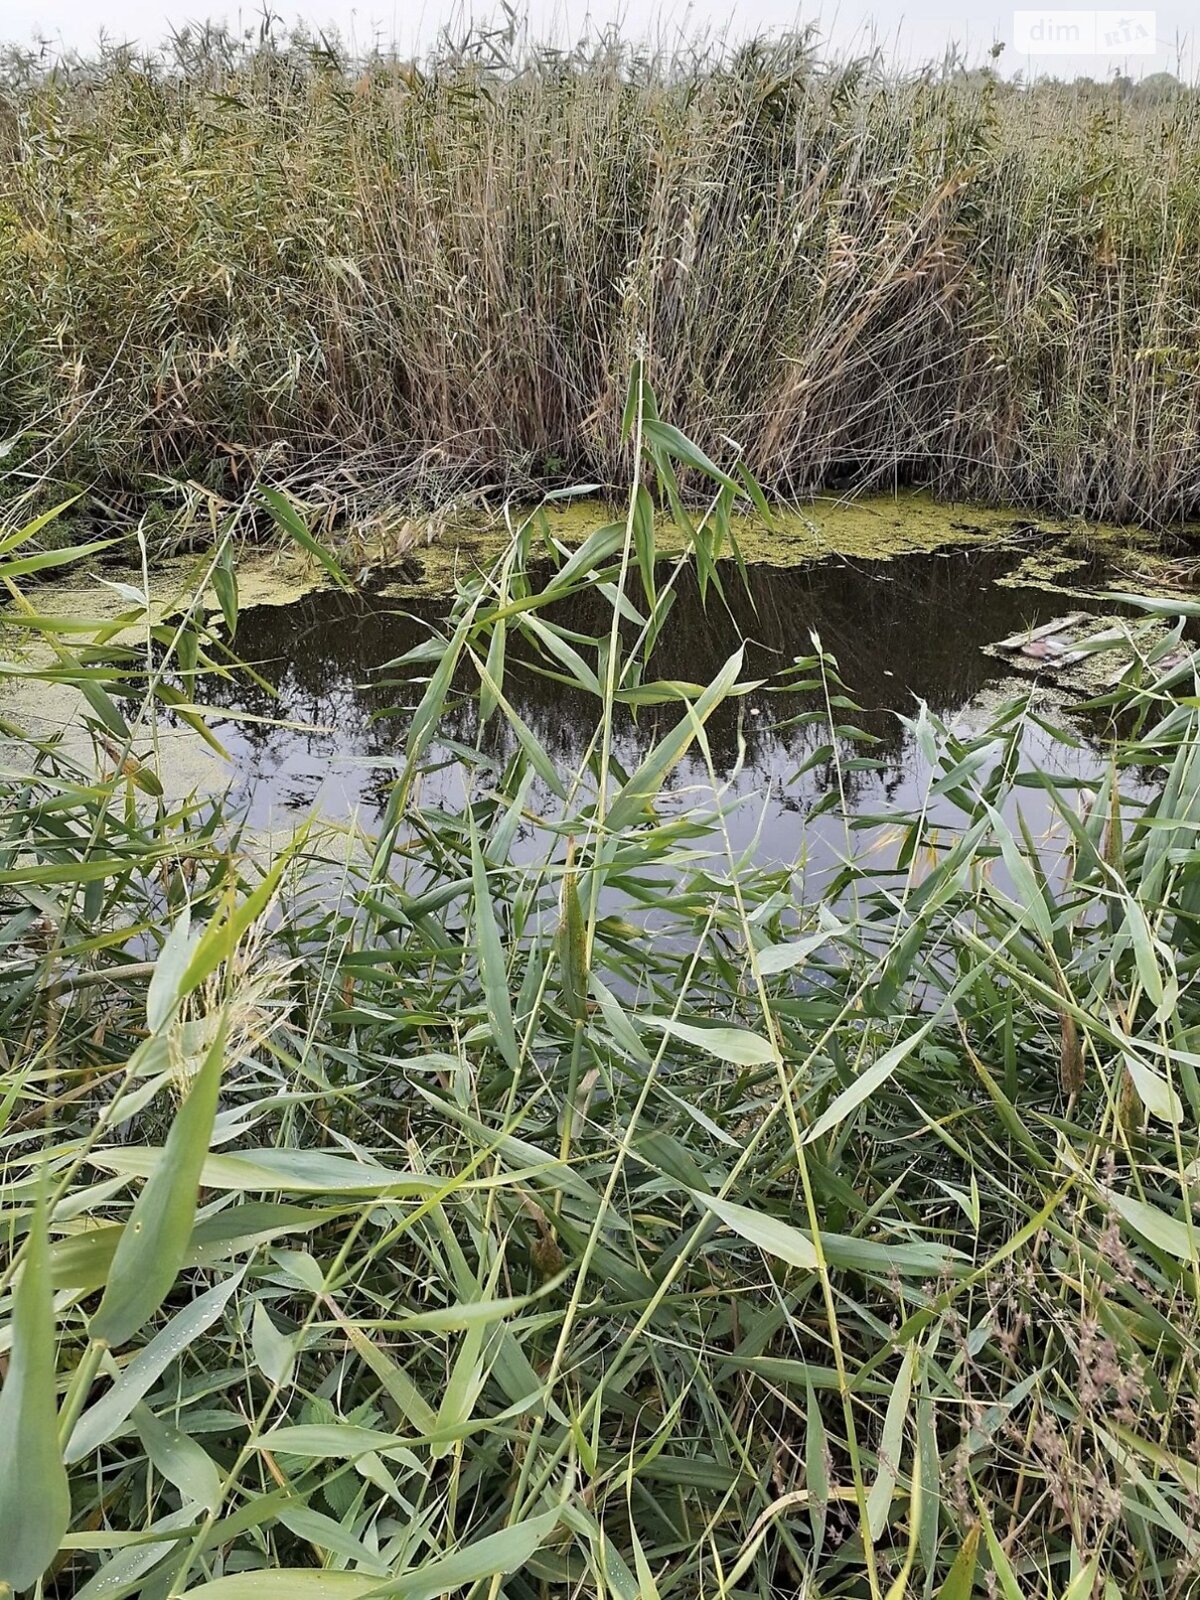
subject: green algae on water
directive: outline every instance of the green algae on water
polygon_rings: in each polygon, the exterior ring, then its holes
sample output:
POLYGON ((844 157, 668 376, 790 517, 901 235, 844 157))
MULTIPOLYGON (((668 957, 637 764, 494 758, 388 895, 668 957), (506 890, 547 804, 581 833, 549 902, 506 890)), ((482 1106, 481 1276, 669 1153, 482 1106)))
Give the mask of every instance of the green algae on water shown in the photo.
MULTIPOLYGON (((757 516, 735 514, 730 525, 740 553, 745 562, 786 568, 831 557, 875 561, 957 545, 1008 539, 1026 520, 1021 513, 939 502, 926 492, 908 491, 898 494, 848 498, 821 496, 804 505, 774 509, 769 525, 757 516)), ((407 563, 414 570, 387 584, 381 592, 389 597, 406 598, 451 593, 456 579, 495 560, 507 546, 510 532, 504 519, 479 519, 450 524, 432 542, 412 549, 407 563)), ((550 504, 512 516, 516 523, 535 516, 549 538, 562 545, 574 548, 605 522, 624 521, 624 512, 593 499, 550 504)), ((686 534, 667 514, 656 515, 655 534, 659 555, 670 558, 685 552, 686 534)))

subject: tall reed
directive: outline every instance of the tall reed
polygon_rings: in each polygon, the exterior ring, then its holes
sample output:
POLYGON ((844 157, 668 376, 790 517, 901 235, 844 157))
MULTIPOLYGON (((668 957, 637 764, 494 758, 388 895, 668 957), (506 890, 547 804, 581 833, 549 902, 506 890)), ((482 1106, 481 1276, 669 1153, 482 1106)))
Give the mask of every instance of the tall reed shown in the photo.
POLYGON ((1200 321, 1200 98, 1190 90, 1153 98, 1098 85, 1015 87, 984 75, 887 76, 870 63, 823 67, 807 38, 656 57, 601 41, 573 52, 445 47, 421 67, 385 58, 352 63, 316 47, 270 40, 245 48, 214 32, 178 40, 174 58, 145 60, 123 50, 45 70, 9 54, 0 138, 0 423, 11 469, 144 492, 163 475, 231 487, 266 472, 386 495, 624 480, 618 425, 625 372, 642 349, 665 412, 711 453, 732 435, 765 487, 788 494, 823 485, 927 483, 942 493, 1164 524, 1194 515, 1200 502, 1200 390, 1194 373, 1200 321))
MULTIPOLYGON (((422 672, 391 803, 378 834, 347 847, 315 825, 267 856, 220 803, 164 800, 146 737, 162 710, 191 715, 215 641, 198 604, 134 642, 25 609, 23 625, 58 642, 49 676, 79 683, 100 756, 96 767, 17 738, 3 778, 0 1150, 5 1249, 0 1264, 0 1586, 97 1600, 483 1597, 827 1596, 1175 1600, 1194 1594, 1200 1549, 1195 1443, 1200 1397, 1197 1183, 1198 665, 1163 648, 1113 693, 1124 723, 1109 772, 1077 794, 1022 762, 1023 695, 964 737, 920 708, 910 730, 929 761, 929 791, 893 821, 902 841, 894 859, 854 851, 819 901, 802 896, 797 862, 755 864, 732 847, 728 792, 707 740, 713 712, 746 690, 739 650, 706 686, 654 678, 653 637, 668 627, 675 574, 659 565, 640 479, 688 464, 712 490, 690 554, 715 602, 735 483, 660 419, 639 374, 624 415, 637 475, 625 516, 531 581, 537 522, 520 526, 496 566, 463 582, 440 635, 408 665, 422 672), (594 710, 590 751, 575 771, 558 771, 505 692, 518 652, 569 681, 594 710), (1034 787, 1072 845, 1053 872, 1016 817, 1034 787), (619 718, 644 705, 662 712, 661 735, 631 771, 613 756, 619 718), (561 628, 553 601, 587 586, 610 605, 594 636, 561 628), (708 797, 664 793, 685 753, 711 771, 708 797), (425 803, 425 773, 455 759, 462 797, 425 803), (461 695, 477 700, 478 739, 446 728, 461 695), (959 821, 930 828, 935 795, 959 821)), ((867 761, 835 664, 814 640, 786 676, 820 698, 833 809, 850 765, 867 761)), ((20 588, 31 530, 6 536, 0 578, 20 588)))

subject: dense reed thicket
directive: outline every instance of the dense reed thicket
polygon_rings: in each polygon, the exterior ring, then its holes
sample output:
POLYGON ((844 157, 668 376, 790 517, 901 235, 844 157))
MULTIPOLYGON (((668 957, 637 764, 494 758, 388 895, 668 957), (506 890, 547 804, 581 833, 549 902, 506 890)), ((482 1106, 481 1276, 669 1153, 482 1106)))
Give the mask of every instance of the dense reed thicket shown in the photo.
POLYGON ((708 448, 733 435, 765 486, 786 493, 834 483, 925 482, 943 493, 1168 524, 1200 506, 1200 98, 1188 90, 1156 99, 1104 86, 1015 88, 981 76, 885 78, 871 65, 823 68, 804 39, 664 59, 600 43, 571 53, 447 48, 420 68, 382 59, 348 66, 328 51, 268 42, 243 49, 214 33, 180 40, 173 59, 148 62, 121 52, 48 71, 9 55, 0 114, 0 420, 10 467, 144 489, 158 474, 235 485, 262 470, 438 496, 470 485, 624 480, 617 422, 628 363, 643 346, 665 412, 708 448))
MULTIPOLYGON (((532 525, 520 526, 495 568, 465 581, 428 649, 388 812, 371 838, 310 829, 267 855, 220 802, 163 798, 152 736, 162 711, 201 699, 209 659, 223 650, 199 603, 152 627, 130 591, 129 633, 24 609, 22 625, 57 645, 46 676, 84 689, 98 763, 14 737, 5 746, 0 884, 0 1217, 0 1586, 89 1600, 350 1600, 868 1597, 872 1600, 1186 1600, 1200 1572, 1200 1332, 1196 1217, 1200 739, 1196 664, 1163 645, 1130 666, 1109 771, 1079 790, 1055 784, 1021 758, 1030 697, 1019 695, 965 735, 919 709, 909 727, 928 762, 928 790, 890 818, 894 849, 858 848, 848 814, 845 865, 818 893, 796 861, 755 863, 731 848, 728 795, 707 739, 714 712, 748 691, 739 650, 707 686, 655 680, 651 644, 672 618, 640 490, 625 523, 603 528, 531 584, 532 525), (590 750, 574 772, 559 770, 504 693, 518 652, 570 684, 595 710, 590 750), (632 771, 613 759, 614 729, 632 707, 657 708, 663 732, 632 771), (585 588, 609 601, 594 637, 555 624, 554 600, 585 588), (663 796, 685 751, 710 768, 707 792, 663 796), (1021 834, 1020 797, 1048 805, 1057 846, 1021 834), (459 696, 478 697, 479 738, 446 731, 459 696), (453 760, 461 796, 424 799, 425 775, 453 760)), ((833 810, 869 753, 834 665, 815 640, 784 678, 810 688, 833 810)), ((696 458, 635 387, 629 422, 635 461, 669 480, 672 452, 696 458)), ((692 555, 710 589, 731 486, 717 482, 692 555)), ((31 559, 29 529, 0 550, 0 578, 20 585, 31 559)))

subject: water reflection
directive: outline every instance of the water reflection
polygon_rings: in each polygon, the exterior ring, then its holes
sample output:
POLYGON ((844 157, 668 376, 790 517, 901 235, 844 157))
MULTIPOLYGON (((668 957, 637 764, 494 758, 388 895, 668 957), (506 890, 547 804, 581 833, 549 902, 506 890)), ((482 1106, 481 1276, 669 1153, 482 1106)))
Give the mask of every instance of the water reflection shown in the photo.
MULTIPOLYGON (((898 712, 909 716, 920 699, 942 716, 960 712, 1000 675, 998 664, 980 647, 1062 612, 1063 597, 1034 589, 996 586, 1015 558, 1008 551, 977 549, 911 556, 882 563, 830 563, 795 569, 751 568, 748 588, 730 571, 724 601, 712 592, 703 607, 693 574, 685 574, 652 666, 654 676, 707 683, 744 639, 748 674, 767 679, 810 649, 812 631, 836 657, 849 691, 864 709, 850 720, 878 740, 872 751, 882 769, 845 773, 848 796, 859 809, 877 812, 916 804, 926 776, 898 712)), ((289 607, 250 610, 238 626, 237 652, 256 667, 275 695, 244 680, 213 695, 221 703, 303 726, 279 727, 229 721, 218 732, 237 763, 236 793, 257 826, 279 822, 281 812, 318 806, 329 815, 359 814, 368 827, 384 803, 393 761, 403 751, 409 708, 420 694, 419 668, 410 680, 384 679, 379 667, 424 641, 444 612, 444 601, 401 602, 323 591, 289 607)), ((794 861, 800 847, 803 820, 836 778, 827 762, 799 771, 827 738, 824 728, 792 721, 818 699, 764 688, 722 707, 708 725, 709 740, 718 778, 736 771, 733 790, 748 801, 729 824, 735 849, 752 843, 763 858, 794 861)), ((595 728, 595 698, 537 672, 510 651, 505 692, 564 774, 577 769, 595 728)), ((645 709, 622 720, 615 754, 628 769, 679 715, 676 706, 645 709)), ((607 633, 610 612, 602 596, 589 592, 556 606, 553 620, 587 638, 607 633)), ((447 719, 449 737, 474 742, 476 707, 465 697, 447 719)), ((712 788, 698 752, 672 776, 675 791, 712 788)), ((841 827, 823 817, 805 845, 836 849, 841 827)), ((511 736, 497 718, 484 746, 503 759, 511 736)), ((1030 757, 1062 764, 1063 750, 1040 745, 1032 728, 1030 757)), ((1084 750, 1069 759, 1080 773, 1098 770, 1099 752, 1084 750)))

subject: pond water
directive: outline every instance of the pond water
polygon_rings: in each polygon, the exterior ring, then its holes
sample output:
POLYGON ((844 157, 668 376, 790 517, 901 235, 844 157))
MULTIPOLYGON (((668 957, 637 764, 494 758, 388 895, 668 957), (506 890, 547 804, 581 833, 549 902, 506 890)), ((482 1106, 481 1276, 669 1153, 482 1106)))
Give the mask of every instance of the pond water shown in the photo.
MULTIPOLYGON (((788 569, 752 566, 747 587, 731 568, 724 602, 711 592, 704 606, 694 577, 687 573, 653 662, 654 676, 708 683, 741 640, 747 642, 747 675, 768 678, 811 649, 812 631, 836 657, 848 691, 863 709, 850 719, 878 741, 869 752, 881 766, 845 775, 848 798, 857 813, 883 818, 918 806, 929 773, 904 722, 923 699, 935 714, 969 721, 999 686, 1020 687, 982 647, 1086 604, 1043 589, 999 584, 1018 559, 1011 549, 973 547, 871 562, 831 562, 788 569)), ((444 599, 400 600, 321 590, 289 606, 254 608, 240 620, 235 647, 270 688, 242 682, 208 694, 209 700, 263 717, 287 718, 291 728, 231 720, 212 725, 235 761, 234 797, 246 807, 251 826, 271 827, 315 806, 332 818, 355 816, 368 828, 377 820, 405 740, 408 708, 417 700, 428 665, 406 678, 379 669, 427 638, 447 609, 444 599)), ((765 688, 720 708, 707 729, 717 776, 744 800, 728 824, 733 848, 752 846, 759 859, 783 862, 837 858, 844 846, 843 826, 830 815, 807 821, 838 775, 825 760, 801 770, 826 738, 824 728, 793 724, 814 698, 765 688)), ((564 774, 577 768, 595 727, 596 700, 533 671, 511 653, 504 691, 564 774)), ((1101 771, 1106 756, 1102 729, 1085 730, 1076 750, 1052 740, 1031 722, 1025 732, 1025 755, 1054 772, 1086 779, 1101 771)), ((670 705, 622 718, 615 753, 627 771, 679 716, 670 705)), ((588 592, 556 606, 554 620, 589 636, 608 630, 607 603, 588 592)), ((671 776, 676 805, 711 799, 714 785, 695 751, 671 776)), ((448 720, 448 736, 473 742, 476 732, 474 704, 465 698, 448 720)), ((502 759, 510 747, 502 718, 490 724, 484 747, 502 759)), ((427 802, 454 781, 450 767, 422 796, 427 802)), ((1025 811, 1038 826, 1039 797, 1032 791, 1025 811)))

